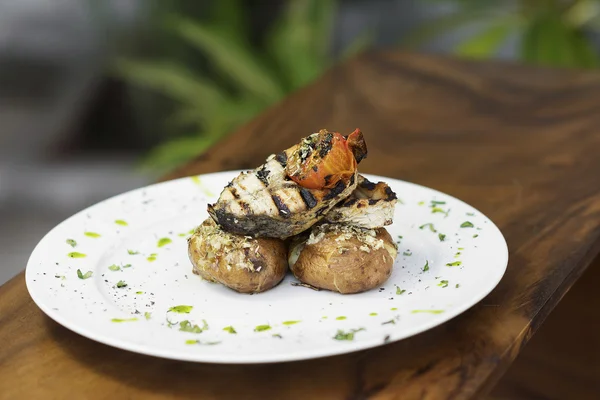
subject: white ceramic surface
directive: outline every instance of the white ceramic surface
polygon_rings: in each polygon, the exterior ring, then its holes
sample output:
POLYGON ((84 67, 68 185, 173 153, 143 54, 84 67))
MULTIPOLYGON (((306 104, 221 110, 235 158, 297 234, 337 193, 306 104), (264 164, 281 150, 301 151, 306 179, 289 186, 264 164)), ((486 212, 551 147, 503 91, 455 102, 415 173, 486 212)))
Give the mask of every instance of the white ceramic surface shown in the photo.
POLYGON ((475 209, 459 200, 429 188, 389 178, 367 175, 370 180, 387 182, 399 196, 394 223, 387 228, 400 247, 392 276, 382 287, 360 294, 344 295, 292 285, 296 280, 289 274, 281 284, 264 293, 253 295, 240 294, 220 285, 206 282, 191 272, 186 239, 192 229, 206 218, 206 204, 216 199, 221 190, 238 172, 232 171, 181 179, 134 190, 99 203, 69 218, 47 234, 33 251, 26 268, 26 283, 33 300, 52 319, 83 336, 118 348, 165 358, 211 363, 260 363, 298 360, 340 354, 373 347, 415 335, 449 320, 477 303, 496 286, 504 274, 508 260, 508 249, 502 234, 491 221, 475 209), (201 333, 180 331, 180 322, 185 320, 198 327, 201 333), (168 309, 179 305, 192 306, 190 313, 179 313, 168 309), (77 269, 84 275, 91 270, 91 278, 79 279, 77 269), (355 331, 351 341, 350 336, 338 335, 341 331, 345 334, 355 331), (225 327, 233 327, 236 333, 229 332, 225 327))

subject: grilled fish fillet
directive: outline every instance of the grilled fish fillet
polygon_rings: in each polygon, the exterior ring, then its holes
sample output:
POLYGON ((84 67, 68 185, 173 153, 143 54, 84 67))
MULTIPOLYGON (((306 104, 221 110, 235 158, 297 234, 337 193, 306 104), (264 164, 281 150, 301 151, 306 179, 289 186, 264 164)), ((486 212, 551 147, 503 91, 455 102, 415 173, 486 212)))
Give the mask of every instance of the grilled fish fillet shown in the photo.
POLYGON ((380 228, 391 224, 393 220, 397 196, 387 184, 383 182, 373 183, 361 175, 358 175, 358 183, 356 188, 349 197, 343 200, 330 211, 325 216, 324 220, 331 223, 345 224, 370 229, 380 228))
POLYGON ((225 187, 216 203, 208 205, 208 213, 226 231, 237 234, 285 239, 304 231, 321 219, 339 202, 350 195, 357 185, 357 172, 346 182, 340 180, 332 189, 309 189, 299 185, 287 177, 285 168, 290 149, 276 155, 271 155, 263 165, 254 170, 241 173, 225 187))

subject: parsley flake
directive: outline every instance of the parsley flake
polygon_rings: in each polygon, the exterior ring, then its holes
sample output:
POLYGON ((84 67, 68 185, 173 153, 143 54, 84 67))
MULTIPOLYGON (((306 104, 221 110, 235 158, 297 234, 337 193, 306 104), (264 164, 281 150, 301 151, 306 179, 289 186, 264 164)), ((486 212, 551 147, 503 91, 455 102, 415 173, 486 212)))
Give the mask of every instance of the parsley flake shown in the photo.
POLYGON ((255 332, 259 332, 266 331, 271 329, 271 326, 269 325, 257 325, 254 330, 255 332))
POLYGON ((185 313, 190 313, 193 308, 193 306, 185 305, 177 305, 179 306, 170 307, 168 311, 168 312, 185 313))
POLYGON ((107 268, 112 271, 117 271, 121 270, 121 268, 115 264, 112 265, 107 268))
POLYGON ((231 334, 237 334, 237 333, 233 326, 228 326, 223 328, 223 331, 225 331, 231 334))
POLYGON ((338 330, 336 334, 333 338, 333 339, 338 340, 345 340, 350 341, 354 340, 354 336, 356 332, 362 331, 366 329, 363 328, 358 328, 360 329, 353 329, 348 332, 344 332, 343 330, 338 330))
POLYGON ((127 251, 129 255, 136 255, 140 253, 138 251, 130 250, 128 249, 127 251))
POLYGON ((69 245, 74 248, 75 247, 77 246, 77 242, 73 239, 68 239, 67 238, 66 243, 69 245))
POLYGON ((446 235, 444 234, 439 233, 438 236, 438 237, 441 243, 442 242, 445 240, 446 235))
POLYGON ((400 287, 397 287, 396 292, 397 295, 401 295, 405 292, 407 291, 405 290, 400 289, 400 287))
POLYGON ((449 266, 451 267, 455 266, 459 266, 463 263, 460 261, 456 261, 454 262, 445 264, 447 265, 445 266, 449 266))
POLYGON ((427 259, 425 266, 424 264, 423 270, 424 272, 429 270, 428 260, 427 259))
POLYGON ((90 278, 93 274, 93 272, 92 271, 88 271, 84 274, 82 273, 80 269, 77 270, 77 275, 79 279, 85 279, 83 280, 90 278))
POLYGON ((128 286, 127 283, 121 280, 118 283, 117 281, 116 287, 119 288, 123 288, 128 286))
POLYGON ((443 288, 446 288, 448 285, 448 280, 441 280, 437 286, 439 286, 443 288))
POLYGON ((459 226, 462 228, 470 228, 474 227, 473 223, 470 222, 470 221, 466 221, 464 222, 459 226))
POLYGON ((423 230, 424 228, 429 227, 429 228, 433 233, 437 233, 437 231, 432 223, 427 223, 425 224, 420 226, 419 229, 423 230))

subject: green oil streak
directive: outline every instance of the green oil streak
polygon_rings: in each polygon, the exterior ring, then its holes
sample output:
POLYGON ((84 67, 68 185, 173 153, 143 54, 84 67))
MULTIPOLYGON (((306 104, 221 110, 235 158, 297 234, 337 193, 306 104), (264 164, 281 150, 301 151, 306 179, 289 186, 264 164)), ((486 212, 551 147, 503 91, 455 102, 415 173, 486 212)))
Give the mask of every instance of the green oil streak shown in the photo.
POLYGON ((444 312, 444 310, 413 310, 410 312, 414 314, 419 313, 425 313, 436 314, 440 314, 444 312))
POLYGON ((101 237, 101 235, 97 233, 93 232, 84 232, 84 235, 92 238, 97 238, 101 237))
POLYGON ((116 225, 117 224, 123 226, 128 226, 128 223, 126 221, 119 219, 114 221, 116 225))
POLYGON ((68 257, 73 258, 82 258, 86 257, 86 254, 77 252, 71 252, 67 254, 68 257))
POLYGON ((151 318, 151 313, 149 312, 145 312, 144 315, 146 320, 152 319, 151 318))
POLYGON ((289 321, 285 321, 281 324, 286 325, 292 325, 302 322, 299 320, 291 320, 289 321))
POLYGON ((320 318, 324 319, 327 319, 329 317, 326 316, 324 316, 320 318))
POLYGON ((258 325, 260 326, 256 326, 254 330, 256 332, 266 331, 271 329, 271 326, 269 325, 258 325))
POLYGON ((373 312, 368 315, 370 316, 376 316, 379 314, 377 313, 373 312))
POLYGON ((214 195, 202 182, 199 176, 193 176, 191 178, 194 183, 198 185, 206 196, 213 197, 214 195))
POLYGON ((111 322, 119 323, 124 322, 130 322, 137 321, 137 318, 123 319, 114 318, 110 320, 112 321, 111 322))
POLYGON ((390 309, 393 311, 396 311, 398 309, 395 307, 390 309))
POLYGON ((173 241, 169 238, 165 238, 167 237, 160 239, 157 244, 158 247, 162 247, 166 245, 171 243, 173 241))
POLYGON ((185 344, 189 345, 193 345, 198 343, 198 340, 197 340, 190 339, 185 341, 185 344))
POLYGON ((348 318, 345 316, 339 316, 335 319, 338 320, 345 320, 348 318))

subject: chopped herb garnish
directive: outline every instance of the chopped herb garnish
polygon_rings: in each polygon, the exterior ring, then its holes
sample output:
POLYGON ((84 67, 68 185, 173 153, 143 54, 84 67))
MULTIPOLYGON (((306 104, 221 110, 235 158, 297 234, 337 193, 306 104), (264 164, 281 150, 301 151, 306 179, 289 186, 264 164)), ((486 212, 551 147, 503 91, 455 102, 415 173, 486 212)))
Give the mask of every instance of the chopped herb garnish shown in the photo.
POLYGON ((193 308, 193 306, 185 305, 177 305, 179 306, 170 307, 168 311, 168 312, 185 313, 190 313, 193 308))
POLYGON ((156 253, 152 253, 148 258, 147 256, 147 261, 152 262, 156 260, 157 253, 156 255, 156 253))
POLYGON ((142 291, 136 291, 136 294, 139 295, 144 294, 144 292, 142 291))
POLYGON ((459 288, 459 284, 457 284, 456 283, 455 288, 459 288))
POLYGON ((152 319, 151 318, 151 313, 149 312, 145 312, 144 315, 146 320, 152 319))
POLYGON ((379 314, 377 313, 373 312, 368 315, 370 316, 376 316, 379 314))
POLYGON ((444 312, 444 310, 413 310, 410 312, 414 314, 419 313, 427 313, 436 314, 440 314, 444 312))
POLYGON ((438 236, 438 237, 441 243, 442 242, 445 240, 446 235, 444 234, 439 233, 438 236))
POLYGON ((407 291, 405 290, 401 290, 400 287, 397 287, 396 293, 397 295, 401 295, 405 292, 407 291))
POLYGON ((117 281, 116 287, 119 288, 123 288, 128 286, 127 283, 121 280, 118 283, 117 281))
POLYGON ((219 341, 211 341, 203 342, 199 340, 196 340, 190 339, 185 341, 186 344, 191 345, 197 344, 202 345, 216 345, 222 343, 219 341))
POLYGON ((188 235, 189 233, 190 235, 195 233, 196 228, 192 228, 194 229, 191 229, 188 231, 188 235))
POLYGON ((115 220, 114 222, 119 225, 124 226, 128 226, 128 223, 126 221, 118 219, 119 220, 115 220))
POLYGON ((260 326, 256 326, 254 330, 256 332, 266 331, 271 329, 271 326, 269 325, 258 325, 260 326))
POLYGON ((122 322, 130 322, 137 321, 137 318, 122 319, 114 318, 110 320, 112 321, 111 322, 119 323, 122 322))
POLYGON ((425 266, 424 264, 423 270, 424 272, 429 270, 428 260, 427 259, 425 266))
POLYGON ((67 278, 63 275, 55 275, 55 278, 61 278, 61 280, 65 280, 67 278))
POLYGON ((442 286, 440 287, 444 288, 448 286, 448 280, 441 280, 438 285, 438 286, 442 286))
POLYGON ((421 206, 425 204, 425 202, 423 201, 421 201, 417 203, 419 204, 417 205, 421 206))
POLYGON ((84 235, 92 238, 97 238, 101 237, 101 235, 97 233, 93 232, 84 232, 84 235))
POLYGON ((299 320, 289 320, 291 321, 286 321, 282 322, 282 324, 286 325, 290 326, 288 325, 292 325, 302 322, 299 320))
POLYGON ((462 251, 465 249, 461 247, 460 247, 456 250, 462 251))
POLYGON ((74 248, 75 247, 77 246, 77 242, 75 240, 71 239, 67 239, 66 242, 69 245, 74 248))
POLYGON ((475 234, 474 233, 473 238, 476 238, 480 235, 476 234, 475 234))
POLYGON ((237 333, 233 326, 228 326, 224 328, 223 329, 223 330, 231 334, 237 334, 237 333))
POLYGON ((347 332, 341 331, 343 330, 338 330, 336 335, 332 339, 339 340, 345 340, 352 341, 354 338, 354 334, 357 332, 364 330, 364 328, 361 328, 357 329, 352 329, 351 331, 347 332))
POLYGON ((469 221, 467 221, 463 222, 460 226, 462 228, 471 228, 475 226, 469 221))
POLYGON ((282 335, 278 334, 274 334, 271 336, 277 338, 282 339, 282 335))
POLYGON ((339 316, 335 319, 338 320, 344 320, 348 318, 345 316, 339 316))
POLYGON ((438 205, 445 205, 446 203, 445 201, 441 201, 431 200, 431 207, 434 207, 438 205))
POLYGON ((159 239, 159 240, 157 244, 158 247, 162 247, 166 245, 171 243, 173 241, 169 238, 165 238, 167 237, 159 239))
POLYGON ((108 269, 112 271, 118 271, 122 269, 118 266, 114 264, 108 267, 108 269))
POLYGON ((450 211, 446 211, 441 208, 437 207, 433 207, 432 210, 432 214, 438 213, 442 213, 446 215, 447 216, 449 212, 450 211))
POLYGON ((179 330, 181 331, 193 333, 202 333, 203 329, 198 326, 197 324, 192 325, 189 320, 184 320, 179 323, 180 327, 179 330))
POLYGON ((131 255, 136 255, 140 253, 137 251, 131 250, 127 250, 128 254, 131 255))
POLYGON ((394 307, 390 309, 393 311, 396 311, 397 309, 398 308, 394 307))
POLYGON ((93 274, 93 272, 92 271, 88 271, 84 274, 82 273, 80 269, 77 270, 77 275, 79 279, 86 279, 90 278, 93 274))
POLYGON ((465 214, 468 216, 474 216, 475 214, 471 212, 465 214))
POLYGON ((460 261, 456 261, 454 262, 445 264, 447 265, 445 266, 449 266, 451 267, 455 266, 459 266, 463 263, 460 261))
POLYGON ((406 256, 412 256, 412 252, 403 252, 403 255, 406 256))
POLYGON ((432 223, 427 223, 425 224, 420 226, 419 229, 423 230, 424 228, 429 227, 429 228, 433 233, 437 233, 437 231, 432 223))
POLYGON ((133 266, 131 264, 127 264, 121 267, 124 268, 129 268, 133 266))
POLYGON ((77 252, 71 252, 66 255, 71 258, 82 258, 86 257, 86 254, 81 253, 77 252))

